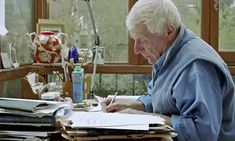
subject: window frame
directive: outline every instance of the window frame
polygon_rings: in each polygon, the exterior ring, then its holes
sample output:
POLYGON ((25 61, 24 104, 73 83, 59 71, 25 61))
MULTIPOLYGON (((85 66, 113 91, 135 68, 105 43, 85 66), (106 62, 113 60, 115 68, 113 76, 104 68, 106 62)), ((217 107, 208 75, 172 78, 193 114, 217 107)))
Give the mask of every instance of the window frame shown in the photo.
POLYGON ((220 51, 219 48, 219 0, 210 0, 210 7, 207 9, 210 9, 210 21, 211 21, 209 26, 210 28, 210 34, 209 38, 210 40, 209 44, 215 49, 224 60, 227 64, 229 66, 230 72, 233 75, 235 75, 235 51, 220 51))

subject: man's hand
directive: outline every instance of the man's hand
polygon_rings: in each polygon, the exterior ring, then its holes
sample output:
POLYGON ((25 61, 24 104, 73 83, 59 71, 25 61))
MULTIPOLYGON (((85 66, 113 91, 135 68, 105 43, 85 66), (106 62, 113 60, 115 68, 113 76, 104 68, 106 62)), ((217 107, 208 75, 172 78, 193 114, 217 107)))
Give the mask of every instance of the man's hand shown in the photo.
MULTIPOLYGON (((102 108, 102 110, 105 112, 120 112, 120 111, 125 113, 126 111, 127 113, 131 110, 129 109, 133 109, 139 111, 145 111, 145 109, 144 105, 141 101, 137 100, 129 99, 116 99, 111 105, 110 103, 112 99, 113 98, 109 97, 105 99, 101 102, 102 108)), ((154 113, 148 113, 152 115, 157 115, 163 118, 164 119, 165 119, 166 124, 172 127, 171 118, 172 117, 160 114, 154 113)), ((141 114, 141 112, 138 113, 141 114)), ((145 114, 147 113, 142 113, 145 114)))
POLYGON ((128 108, 134 109, 137 110, 143 111, 145 110, 144 106, 142 102, 137 100, 123 99, 115 99, 115 101, 114 102, 110 104, 110 103, 112 99, 112 98, 109 97, 107 98, 101 102, 102 108, 103 111, 108 112, 115 112, 124 110, 128 108))

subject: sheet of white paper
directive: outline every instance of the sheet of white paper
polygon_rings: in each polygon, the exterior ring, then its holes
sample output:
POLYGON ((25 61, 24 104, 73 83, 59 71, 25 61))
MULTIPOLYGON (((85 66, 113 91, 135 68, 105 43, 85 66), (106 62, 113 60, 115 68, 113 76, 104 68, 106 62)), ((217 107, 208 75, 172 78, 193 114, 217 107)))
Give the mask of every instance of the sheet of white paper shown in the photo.
MULTIPOLYGON (((119 99, 128 100, 136 100, 141 96, 135 96, 123 95, 119 95, 118 97, 117 95, 115 99, 119 99)), ((112 98, 114 96, 115 95, 111 95, 107 96, 112 98)))
POLYGON ((36 82, 36 78, 37 76, 35 72, 31 73, 31 72, 27 74, 26 77, 28 81, 31 86, 35 86, 36 82))
MULTIPOLYGON (((94 112, 88 112, 74 111, 72 115, 67 119, 71 121, 72 121, 73 124, 70 126, 73 128, 80 127, 80 128, 84 127, 91 128, 98 128, 105 127, 103 128, 110 127, 121 127, 118 129, 123 129, 126 126, 130 126, 134 125, 134 127, 131 127, 135 130, 140 130, 139 128, 137 129, 137 127, 138 125, 149 126, 149 124, 164 124, 164 120, 161 117, 157 116, 148 115, 136 114, 114 113, 94 112)), ((149 129, 144 129, 144 130, 148 130, 149 129)), ((143 130, 143 129, 142 128, 140 129, 143 130)))
POLYGON ((7 34, 8 31, 7 30, 5 27, 5 0, 0 0, 0 36, 5 36, 3 35, 7 34))
MULTIPOLYGON (((117 99, 130 100, 136 100, 141 96, 137 95, 133 96, 127 95, 118 95, 114 98, 117 99)), ((95 99, 99 102, 103 101, 105 98, 101 97, 97 95, 94 95, 95 99)), ((113 98, 115 96, 113 95, 108 95, 108 99, 109 97, 113 98)))
MULTIPOLYGON (((149 124, 141 124, 139 125, 133 125, 119 126, 111 126, 105 127, 105 126, 101 128, 104 129, 115 129, 130 130, 149 130, 149 124)), ((99 128, 101 127, 96 127, 99 128)), ((96 128, 95 126, 94 128, 96 128)))

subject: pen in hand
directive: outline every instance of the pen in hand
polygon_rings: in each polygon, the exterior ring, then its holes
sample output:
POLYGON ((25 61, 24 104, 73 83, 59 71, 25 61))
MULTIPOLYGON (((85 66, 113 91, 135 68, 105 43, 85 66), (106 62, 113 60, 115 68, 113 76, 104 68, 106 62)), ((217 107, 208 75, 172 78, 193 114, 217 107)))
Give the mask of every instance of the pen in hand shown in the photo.
POLYGON ((117 91, 116 91, 112 99, 111 98, 111 102, 108 104, 111 105, 113 103, 118 93, 117 91))

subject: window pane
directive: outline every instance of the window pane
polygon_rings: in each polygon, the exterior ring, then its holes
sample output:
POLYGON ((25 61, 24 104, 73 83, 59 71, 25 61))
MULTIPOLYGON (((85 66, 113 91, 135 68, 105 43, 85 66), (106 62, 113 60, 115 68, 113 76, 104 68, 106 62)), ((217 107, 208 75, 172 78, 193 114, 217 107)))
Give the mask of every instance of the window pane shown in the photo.
POLYGON ((176 5, 181 15, 182 21, 184 25, 185 25, 193 31, 198 35, 200 36, 201 34, 200 30, 201 26, 201 0, 173 0, 173 1, 176 5))
POLYGON ((120 95, 134 95, 134 86, 133 75, 131 74, 120 74, 122 75, 117 75, 117 89, 120 95))
POLYGON ((0 83, 0 88, 1 88, 0 92, 0 96, 3 97, 19 98, 21 98, 21 81, 19 80, 13 80, 9 81, 5 81, 0 83))
POLYGON ((151 78, 151 75, 135 74, 133 74, 134 80, 133 78, 134 82, 134 88, 133 95, 147 95, 147 85, 151 78))
POLYGON ((33 62, 31 57, 30 52, 25 34, 27 33, 31 33, 32 31, 32 26, 33 20, 32 22, 33 16, 33 1, 29 0, 20 0, 22 1, 16 0, 5 0, 5 6, 6 13, 5 11, 6 23, 6 27, 9 32, 6 36, 2 37, 1 48, 2 52, 7 52, 10 56, 10 44, 15 43, 16 43, 16 51, 17 59, 18 63, 22 64, 23 63, 31 63, 33 62))
POLYGON ((235 51, 235 45, 234 47, 235 42, 234 38, 235 32, 235 1, 233 0, 220 0, 219 10, 219 50, 222 51, 235 51))
POLYGON ((117 88, 117 75, 115 74, 96 74, 95 85, 95 94, 105 97, 112 94, 116 92, 117 88))
MULTIPOLYGON (((33 1, 31 0, 5 0, 5 17, 6 27, 9 32, 6 36, 0 37, 1 41, 1 52, 8 53, 9 58, 10 56, 10 44, 15 43, 16 48, 17 62, 20 64, 27 63, 31 63, 34 61, 31 57, 30 52, 27 41, 25 35, 26 33, 30 33, 32 32, 33 14, 33 1)), ((21 81, 19 80, 10 80, 12 81, 7 81, 0 83, 0 84, 2 88, 1 92, 1 96, 6 97, 21 97, 21 81)))
MULTIPOLYGON (((123 62, 128 63, 128 34, 127 30, 125 26, 125 19, 128 12, 128 0, 94 0, 90 1, 98 33, 100 37, 100 46, 105 47, 105 62, 123 62)), ((56 19, 62 21, 65 25, 65 32, 68 34, 70 43, 75 43, 78 47, 85 48, 90 46, 94 46, 94 38, 92 38, 93 32, 87 6, 85 0, 48 0, 49 4, 49 15, 50 19, 56 19)))
POLYGON ((147 93, 147 84, 149 81, 151 77, 150 75, 136 74, 98 74, 96 75, 95 84, 96 88, 95 89, 95 94, 105 97, 113 94, 117 91, 119 92, 118 95, 146 95, 147 93))

